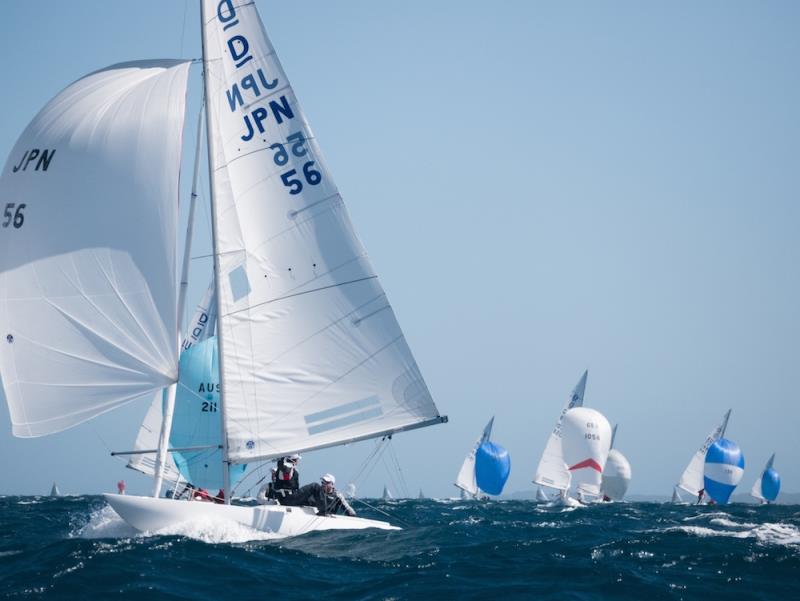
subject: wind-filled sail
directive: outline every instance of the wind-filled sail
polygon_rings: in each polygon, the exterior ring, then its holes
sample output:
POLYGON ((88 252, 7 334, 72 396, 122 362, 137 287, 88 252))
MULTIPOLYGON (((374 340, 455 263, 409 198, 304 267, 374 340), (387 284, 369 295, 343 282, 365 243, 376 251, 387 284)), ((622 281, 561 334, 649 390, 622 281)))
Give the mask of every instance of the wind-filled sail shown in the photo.
POLYGON ((773 464, 775 457, 774 453, 768 461, 764 469, 755 482, 750 492, 751 496, 763 502, 774 502, 779 494, 781 481, 778 472, 773 468, 773 464))
POLYGON ((565 491, 570 485, 570 475, 563 456, 561 427, 564 416, 568 410, 577 407, 582 407, 588 375, 588 369, 583 374, 573 390, 558 419, 554 429, 549 437, 537 468, 533 483, 565 491))
POLYGON ((695 496, 699 494, 700 490, 704 488, 703 479, 704 465, 707 451, 712 444, 719 439, 724 436, 725 432, 731 412, 729 409, 724 416, 721 422, 708 436, 700 448, 691 459, 687 467, 683 473, 678 483, 678 487, 695 496))
POLYGON ((478 488, 486 493, 493 495, 500 495, 510 474, 510 457, 508 451, 500 445, 490 441, 485 441, 477 449, 475 461, 475 477, 478 488))
POLYGON ((64 430, 169 384, 177 379, 176 270, 176 234, 179 169, 189 62, 161 60, 119 64, 88 75, 67 87, 45 106, 23 132, 8 159, 0 180, 0 317, 0 368, 15 436, 41 436, 64 430))
POLYGON ((610 448, 611 436, 611 427, 606 418, 596 410, 577 406, 566 413, 562 421, 562 443, 564 457, 571 475, 571 483, 579 493, 596 496, 600 494, 602 475, 610 448))
MULTIPOLYGON (((212 489, 223 488, 223 466, 221 445, 222 423, 219 400, 220 396, 217 338, 213 336, 195 343, 180 355, 180 376, 176 395, 170 441, 170 448, 183 449, 202 446, 209 447, 203 449, 174 451, 171 455, 183 478, 197 487, 212 489)), ((246 465, 234 465, 230 471, 231 487, 243 477, 246 465)))
POLYGON ((609 452, 604 470, 602 476, 601 493, 605 496, 614 501, 619 501, 623 500, 629 486, 631 478, 631 467, 626 457, 619 451, 612 448, 609 452))
POLYGON ((718 504, 723 504, 727 503, 731 495, 740 481, 743 475, 745 464, 743 453, 736 443, 725 438, 721 438, 710 445, 706 455, 704 467, 704 485, 705 493, 718 504))
POLYGON ((218 318, 225 426, 230 461, 239 463, 369 438, 442 421, 383 290, 359 240, 293 90, 264 31, 254 3, 204 0, 204 28, 205 64, 220 314, 218 318))
POLYGON ((477 439, 464 461, 456 479, 455 485, 462 490, 473 496, 478 495, 478 486, 476 481, 475 470, 476 454, 479 447, 482 443, 489 441, 493 426, 494 417, 492 417, 487 424, 484 429, 481 436, 477 439))

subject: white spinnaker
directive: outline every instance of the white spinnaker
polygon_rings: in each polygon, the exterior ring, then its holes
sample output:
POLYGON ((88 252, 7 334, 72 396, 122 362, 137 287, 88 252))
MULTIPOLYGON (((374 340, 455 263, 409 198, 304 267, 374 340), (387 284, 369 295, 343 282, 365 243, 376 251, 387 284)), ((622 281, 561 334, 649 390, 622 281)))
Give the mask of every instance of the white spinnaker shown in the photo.
POLYGON ((571 394, 560 415, 554 428, 549 437, 537 468, 533 483, 565 491, 570 485, 570 476, 563 456, 561 438, 561 426, 564 415, 569 410, 575 407, 582 407, 588 374, 588 369, 583 374, 571 394))
POLYGON ((762 483, 763 477, 765 472, 770 469, 773 465, 775 454, 773 454, 770 458, 767 463, 763 469, 759 474, 750 492, 751 496, 762 501, 766 501, 762 491, 762 483))
MULTIPOLYGON (((147 412, 138 432, 134 445, 134 451, 154 450, 158 447, 159 435, 161 428, 163 405, 163 391, 160 390, 154 393, 147 412)), ((155 474, 155 453, 142 453, 133 455, 125 466, 150 476, 155 474)), ((176 483, 180 477, 171 454, 168 454, 164 470, 164 479, 176 483)))
POLYGON ((177 379, 176 270, 176 236, 179 170, 189 61, 161 60, 118 64, 88 75, 67 87, 43 108, 18 139, 0 179, 0 204, 23 217, 0 230, 0 369, 15 436, 41 436, 64 430, 169 384, 177 379))
POLYGON ((474 496, 478 495, 479 490, 476 482, 475 467, 476 454, 477 450, 482 443, 488 441, 491 435, 494 417, 492 417, 485 427, 481 437, 479 437, 466 457, 458 474, 455 484, 456 486, 474 496))
POLYGON ((684 471, 678 483, 678 487, 691 494, 697 496, 704 487, 704 479, 705 457, 709 447, 717 440, 723 437, 726 429, 731 412, 729 409, 725 414, 720 424, 708 435, 703 444, 690 461, 687 467, 684 471))
POLYGON ((631 478, 631 467, 626 457, 619 451, 612 448, 609 452, 602 476, 601 493, 612 500, 617 501, 623 500, 629 486, 631 478))
POLYGON ((606 418, 596 410, 577 406, 566 413, 562 421, 562 446, 565 460, 571 475, 571 484, 575 486, 577 492, 595 496, 599 496, 602 476, 609 452, 611 439, 611 427, 606 418))
POLYGON ((320 150, 262 25, 254 4, 204 0, 207 103, 213 184, 219 302, 218 330, 220 337, 223 407, 229 459, 236 463, 349 442, 439 422, 440 417, 377 277, 352 227, 344 204, 321 157, 320 150))

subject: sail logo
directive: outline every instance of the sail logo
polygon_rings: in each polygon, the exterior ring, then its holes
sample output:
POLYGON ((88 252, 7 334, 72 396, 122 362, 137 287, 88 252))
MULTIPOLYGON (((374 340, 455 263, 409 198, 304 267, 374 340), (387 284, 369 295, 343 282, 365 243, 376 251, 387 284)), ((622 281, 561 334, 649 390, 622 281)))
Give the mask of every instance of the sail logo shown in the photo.
POLYGON ((54 156, 57 149, 45 149, 41 150, 36 148, 25 151, 21 159, 17 165, 13 167, 12 171, 16 173, 20 171, 26 171, 32 162, 38 158, 38 160, 33 169, 35 171, 47 171, 54 156))

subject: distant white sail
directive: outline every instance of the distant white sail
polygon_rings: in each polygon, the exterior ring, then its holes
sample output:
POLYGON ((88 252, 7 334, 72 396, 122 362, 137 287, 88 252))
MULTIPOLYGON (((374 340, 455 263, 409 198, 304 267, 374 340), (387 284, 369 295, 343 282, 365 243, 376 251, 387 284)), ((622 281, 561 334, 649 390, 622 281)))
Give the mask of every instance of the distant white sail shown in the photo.
POLYGON ((493 416, 485 427, 481 436, 477 439, 472 448, 466 457, 458 474, 455 485, 459 488, 473 496, 478 495, 478 487, 476 482, 475 467, 476 454, 480 445, 490 439, 494 418, 493 416))
POLYGON ((561 427, 563 418, 567 411, 573 408, 583 406, 585 390, 588 374, 588 369, 582 375, 561 412, 554 428, 549 437, 537 468, 533 482, 540 485, 565 491, 570 485, 570 475, 563 456, 561 427))
POLYGON ((576 487, 577 492, 587 495, 599 496, 602 476, 609 452, 611 439, 611 427, 606 418, 596 410, 583 407, 576 407, 566 412, 562 421, 561 438, 564 459, 571 475, 571 484, 576 487))
POLYGON ((619 501, 623 500, 629 486, 631 479, 631 467, 626 457, 619 451, 615 449, 611 449, 608 454, 606 464, 602 476, 601 493, 610 499, 615 501, 619 501))
POLYGON ((57 497, 61 496, 61 493, 57 485, 58 484, 54 482, 51 489, 50 494, 50 496, 57 497))
POLYGON ((549 502, 550 500, 545 493, 541 487, 540 487, 538 488, 537 489, 536 496, 536 500, 540 502, 549 502))
POLYGON ((683 501, 678 492, 678 487, 674 485, 671 501, 671 503, 675 504, 679 504, 683 502, 683 501))
POLYGON ((163 61, 122 63, 90 74, 70 85, 43 108, 21 135, 0 177, 0 198, 11 216, 1 223, 0 245, 0 369, 15 436, 34 437, 62 431, 176 381, 178 372, 176 302, 176 229, 178 214, 178 183, 189 61, 163 61))
POLYGON ((383 501, 384 500, 390 500, 394 498, 392 494, 385 484, 384 486, 382 496, 383 501))
POLYGON ((729 409, 725 414, 720 424, 708 435, 703 444, 690 461, 687 467, 683 473, 678 483, 678 487, 691 494, 697 496, 704 487, 704 482, 703 478, 706 454, 710 446, 717 440, 723 437, 726 429, 731 412, 729 409))
POLYGON ((420 489, 418 497, 418 499, 424 499, 426 498, 422 490, 423 489, 420 489))
POLYGON ((288 79, 263 28, 255 4, 204 0, 207 18, 204 28, 206 81, 219 294, 218 332, 220 340, 224 422, 230 461, 242 463, 367 439, 442 421, 364 248, 357 238, 344 205, 288 79))

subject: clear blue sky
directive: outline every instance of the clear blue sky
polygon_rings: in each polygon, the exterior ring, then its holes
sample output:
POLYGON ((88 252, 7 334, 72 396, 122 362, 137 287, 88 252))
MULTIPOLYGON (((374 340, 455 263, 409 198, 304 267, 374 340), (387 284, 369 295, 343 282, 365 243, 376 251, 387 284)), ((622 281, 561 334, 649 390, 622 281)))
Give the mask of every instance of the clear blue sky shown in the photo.
MULTIPOLYGON (((393 443, 412 494, 449 495, 460 461, 491 415, 496 415, 495 440, 510 449, 513 470, 506 492, 528 489, 546 438, 567 395, 585 368, 590 370, 586 402, 620 424, 618 445, 634 466, 631 493, 668 493, 688 460, 727 408, 734 408, 728 434, 742 446, 747 460, 744 490, 773 451, 787 491, 800 491, 797 384, 800 292, 800 4, 793 2, 425 2, 257 2, 262 17, 440 410, 452 418, 449 424, 397 436, 393 443)), ((0 74, 3 84, 0 152, 5 158, 29 120, 61 88, 90 71, 127 59, 200 56, 198 3, 191 1, 96 2, 3 2, 0 24, 0 74)), ((0 409, 0 493, 45 493, 54 479, 67 492, 101 492, 125 476, 133 492, 147 492, 151 484, 108 456, 108 449, 129 449, 146 406, 139 402, 60 435, 34 440, 12 439, 7 409, 0 409)), ((331 470, 346 482, 373 446, 367 443, 307 455, 301 466, 304 481, 331 470)), ((192 304, 211 277, 208 261, 194 261, 192 304)), ((360 484, 361 494, 378 494, 389 477, 382 465, 360 484)), ((190 138, 199 99, 199 75, 194 73, 190 104, 190 138)), ((208 237, 208 211, 200 213, 197 236, 208 237)), ((185 188, 192 168, 189 148, 183 179, 185 188)), ((207 239, 196 244, 195 255, 208 249, 207 239)))

